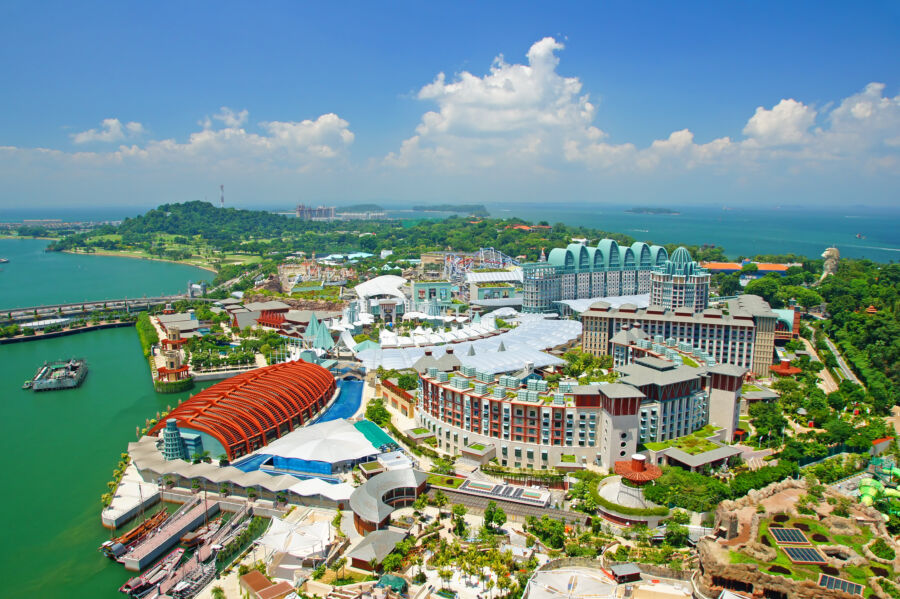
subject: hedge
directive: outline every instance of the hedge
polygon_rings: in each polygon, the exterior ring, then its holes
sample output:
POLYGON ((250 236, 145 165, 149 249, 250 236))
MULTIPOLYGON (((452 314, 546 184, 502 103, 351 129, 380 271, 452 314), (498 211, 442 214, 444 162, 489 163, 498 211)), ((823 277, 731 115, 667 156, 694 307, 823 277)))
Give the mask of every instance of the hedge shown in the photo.
POLYGON ((145 356, 150 356, 151 347, 159 342, 159 338, 155 328, 152 324, 148 314, 145 312, 140 314, 136 322, 136 327, 141 345, 145 356))
POLYGON ((651 508, 635 508, 621 505, 611 502, 599 495, 599 493, 593 497, 599 506, 623 515, 644 516, 669 516, 669 508, 662 506, 651 508))
POLYGON ((189 390, 194 387, 194 381, 193 377, 188 377, 188 378, 176 381, 164 381, 154 380, 154 387, 157 393, 177 393, 189 390))

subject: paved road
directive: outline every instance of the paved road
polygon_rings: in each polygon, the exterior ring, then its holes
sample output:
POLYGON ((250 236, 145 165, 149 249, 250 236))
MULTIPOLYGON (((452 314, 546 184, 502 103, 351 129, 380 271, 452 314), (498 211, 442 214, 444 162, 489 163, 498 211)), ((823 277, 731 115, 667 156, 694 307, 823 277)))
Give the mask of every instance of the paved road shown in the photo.
POLYGON ((847 365, 844 360, 841 353, 828 336, 825 336, 824 339, 829 348, 835 356, 843 376, 861 386, 863 386, 862 384, 853 372, 847 365))
MULTIPOLYGON (((185 295, 172 295, 143 298, 128 298, 90 301, 62 304, 0 309, 0 313, 11 316, 13 320, 33 319, 36 312, 38 319, 51 318, 62 316, 77 316, 99 310, 117 310, 145 308, 149 305, 153 305, 187 299, 185 295)), ((202 301, 214 301, 203 298, 192 298, 202 301)))
MULTIPOLYGON (((827 369, 823 369, 819 374, 821 378, 818 386, 827 394, 837 390, 838 388, 838 383, 833 378, 827 369)), ((811 353, 817 361, 822 362, 813 344, 808 340, 801 337, 801 339, 805 346, 807 351, 811 353)))

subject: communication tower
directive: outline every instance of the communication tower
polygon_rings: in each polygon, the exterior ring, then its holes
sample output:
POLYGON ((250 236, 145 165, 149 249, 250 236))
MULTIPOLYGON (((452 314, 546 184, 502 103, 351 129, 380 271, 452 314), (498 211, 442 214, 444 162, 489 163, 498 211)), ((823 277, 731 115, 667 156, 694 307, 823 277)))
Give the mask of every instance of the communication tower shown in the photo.
POLYGON ((220 185, 220 193, 221 191, 220 200, 220 205, 224 210, 224 204, 225 200, 224 195, 224 185, 220 185))

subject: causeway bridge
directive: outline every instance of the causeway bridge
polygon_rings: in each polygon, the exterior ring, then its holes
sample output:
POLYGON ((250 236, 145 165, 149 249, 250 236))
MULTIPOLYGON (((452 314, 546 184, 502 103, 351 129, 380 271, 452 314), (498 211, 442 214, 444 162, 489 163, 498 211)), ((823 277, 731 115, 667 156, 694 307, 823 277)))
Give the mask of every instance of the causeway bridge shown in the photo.
POLYGON ((163 296, 98 300, 69 303, 26 307, 4 308, 0 309, 0 317, 7 318, 11 317, 13 321, 30 320, 39 320, 48 318, 65 317, 73 317, 102 310, 116 310, 139 311, 146 310, 152 305, 168 303, 186 299, 202 301, 215 301, 208 298, 189 297, 185 294, 163 296))

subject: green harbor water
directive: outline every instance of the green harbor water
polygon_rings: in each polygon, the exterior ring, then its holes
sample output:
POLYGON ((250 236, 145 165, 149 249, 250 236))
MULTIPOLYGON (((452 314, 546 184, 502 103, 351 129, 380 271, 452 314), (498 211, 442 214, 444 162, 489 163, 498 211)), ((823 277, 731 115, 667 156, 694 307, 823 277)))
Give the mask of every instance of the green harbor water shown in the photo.
MULTIPOLYGON (((136 428, 189 393, 166 395, 155 393, 134 328, 121 328, 0 346, 0 397, 5 411, 0 446, 6 465, 0 497, 4 542, 0 548, 0 597, 83 598, 119 598, 118 588, 129 576, 122 566, 103 557, 96 548, 111 535, 100 523, 101 498, 128 443, 136 439, 136 428), (80 389, 39 393, 20 389, 44 361, 84 356, 89 363, 89 374, 80 389)), ((212 273, 180 265, 132 259, 44 253, 45 240, 0 240, 0 255, 11 260, 0 266, 0 306, 41 304, 177 292, 185 288, 188 280, 210 279, 212 273)))
POLYGON ((105 256, 78 255, 43 251, 49 241, 29 239, 0 239, 0 257, 8 259, 8 263, 0 264, 0 309, 110 299, 148 297, 186 292, 188 281, 212 280, 214 273, 190 266, 150 260, 105 256))
POLYGON ((96 548, 111 535, 100 523, 100 499, 127 444, 136 439, 136 428, 189 393, 166 395, 154 392, 146 363, 133 327, 89 332, 66 337, 0 346, 3 375, 0 379, 0 394, 5 404, 4 429, 0 444, 6 463, 0 513, 4 513, 4 542, 0 547, 0 577, 3 597, 84 598, 118 597, 118 588, 129 576, 121 565, 102 556, 96 548), (43 361, 74 356, 87 358, 90 372, 80 389, 38 393, 20 389, 43 361))

